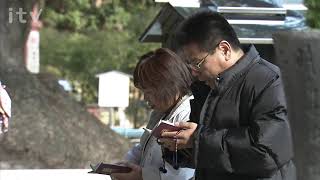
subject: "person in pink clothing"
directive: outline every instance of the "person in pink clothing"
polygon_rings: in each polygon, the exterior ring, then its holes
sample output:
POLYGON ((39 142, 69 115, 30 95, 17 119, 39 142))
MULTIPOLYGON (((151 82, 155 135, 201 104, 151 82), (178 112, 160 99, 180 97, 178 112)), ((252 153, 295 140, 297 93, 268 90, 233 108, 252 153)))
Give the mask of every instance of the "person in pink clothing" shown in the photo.
POLYGON ((1 85, 1 81, 0 83, 0 134, 2 134, 8 132, 9 124, 9 120, 11 116, 11 100, 6 90, 4 85, 1 85))

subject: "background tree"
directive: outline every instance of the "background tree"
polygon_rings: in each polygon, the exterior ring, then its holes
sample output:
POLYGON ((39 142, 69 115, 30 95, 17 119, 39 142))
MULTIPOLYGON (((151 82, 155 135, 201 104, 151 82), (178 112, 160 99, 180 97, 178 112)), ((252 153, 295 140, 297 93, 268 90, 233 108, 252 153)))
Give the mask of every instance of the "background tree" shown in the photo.
POLYGON ((320 28, 320 1, 318 0, 305 0, 305 4, 308 8, 307 15, 307 21, 309 26, 313 28, 320 28))
POLYGON ((54 73, 60 77, 70 80, 74 84, 80 84, 82 99, 84 103, 93 103, 97 102, 97 80, 94 75, 111 70, 119 70, 131 74, 140 55, 160 45, 156 44, 142 44, 137 41, 139 37, 155 15, 155 12, 160 8, 152 1, 140 1, 133 3, 126 1, 107 1, 97 8, 90 0, 75 0, 73 1, 45 1, 45 9, 42 18, 46 27, 42 30, 41 49, 42 71, 54 73))
POLYGON ((89 114, 83 106, 71 98, 62 89, 58 84, 56 77, 43 73, 35 75, 28 72, 24 65, 23 57, 25 38, 28 31, 28 24, 20 23, 15 15, 12 23, 9 22, 9 8, 12 8, 14 12, 21 8, 26 12, 30 12, 35 1, 31 0, 1 0, 0 3, 0 72, 0 81, 7 86, 7 90, 11 96, 12 102, 12 119, 10 120, 9 131, 7 134, 0 134, 0 169, 14 169, 18 168, 22 169, 37 168, 89 168, 90 163, 119 161, 130 146, 129 142, 125 139, 97 121, 93 116, 89 114))
MULTIPOLYGON (((118 70, 130 74, 132 74, 138 58, 144 53, 160 46, 160 44, 142 44, 138 40, 144 29, 152 20, 160 8, 153 0, 149 0, 127 1, 123 0, 101 1, 98 7, 96 1, 89 0, 57 1, 42 0, 44 10, 42 16, 44 27, 41 32, 41 71, 54 74, 60 78, 66 79, 71 82, 76 93, 80 93, 82 102, 85 104, 97 103, 97 98, 98 80, 94 75, 111 70, 118 70)), ((142 98, 136 99, 131 97, 129 106, 126 111, 127 117, 132 121, 135 127, 139 127, 146 122, 148 112, 142 98)))

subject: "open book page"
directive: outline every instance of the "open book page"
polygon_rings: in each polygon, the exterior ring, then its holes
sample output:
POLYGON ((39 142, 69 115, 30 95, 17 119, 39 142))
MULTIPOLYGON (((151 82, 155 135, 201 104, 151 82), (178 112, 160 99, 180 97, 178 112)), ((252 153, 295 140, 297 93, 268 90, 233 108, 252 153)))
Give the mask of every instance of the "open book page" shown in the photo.
POLYGON ((162 133, 166 131, 169 132, 178 131, 182 130, 182 128, 175 126, 174 123, 168 122, 169 121, 160 120, 159 122, 154 128, 151 132, 151 134, 157 138, 160 138, 162 133))

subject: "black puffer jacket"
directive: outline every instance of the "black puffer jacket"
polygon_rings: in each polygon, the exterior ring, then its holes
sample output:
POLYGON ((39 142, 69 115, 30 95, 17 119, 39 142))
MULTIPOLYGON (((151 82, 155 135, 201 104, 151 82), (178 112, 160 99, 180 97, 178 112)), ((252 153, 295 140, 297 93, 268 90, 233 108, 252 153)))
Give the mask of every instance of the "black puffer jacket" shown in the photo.
POLYGON ((194 148, 196 161, 196 179, 206 180, 296 180, 295 166, 292 161, 293 155, 292 142, 290 128, 287 117, 287 109, 283 85, 281 80, 279 68, 272 64, 260 58, 254 46, 251 46, 244 57, 233 66, 221 74, 216 80, 217 87, 211 91, 206 87, 197 85, 192 87, 195 98, 191 103, 192 112, 190 118, 191 120, 199 123, 198 128, 198 135, 196 139, 194 148), (200 111, 208 94, 209 94, 207 105, 203 120, 199 121, 200 117, 200 111))

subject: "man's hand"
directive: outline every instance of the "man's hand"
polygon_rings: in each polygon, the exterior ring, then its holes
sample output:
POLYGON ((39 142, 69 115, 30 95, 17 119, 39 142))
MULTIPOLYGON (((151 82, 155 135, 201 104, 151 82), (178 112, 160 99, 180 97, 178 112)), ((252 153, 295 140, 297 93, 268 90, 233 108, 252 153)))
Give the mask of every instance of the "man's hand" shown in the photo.
POLYGON ((126 166, 131 168, 133 170, 128 173, 112 173, 111 175, 111 179, 114 180, 143 180, 142 177, 142 168, 139 166, 135 164, 127 162, 120 162, 122 163, 117 163, 117 164, 126 166))
POLYGON ((195 133, 196 127, 197 129, 197 124, 192 122, 179 122, 181 123, 177 123, 174 125, 183 128, 183 130, 171 132, 163 132, 161 135, 162 138, 159 139, 159 143, 163 145, 163 146, 167 148, 171 151, 175 151, 175 141, 177 141, 177 149, 192 148, 193 143, 193 137, 195 133))

